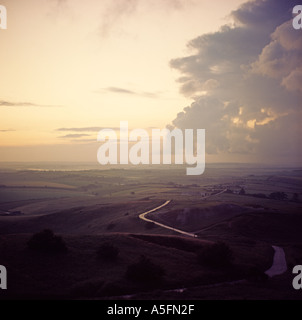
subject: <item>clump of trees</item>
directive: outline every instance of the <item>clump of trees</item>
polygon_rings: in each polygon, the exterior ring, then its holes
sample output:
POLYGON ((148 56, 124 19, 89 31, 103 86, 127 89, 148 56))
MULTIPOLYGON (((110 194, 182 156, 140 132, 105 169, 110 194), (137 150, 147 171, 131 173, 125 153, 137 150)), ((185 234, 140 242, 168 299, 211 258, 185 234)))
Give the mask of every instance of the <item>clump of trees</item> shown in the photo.
POLYGON ((270 199, 277 200, 287 200, 288 198, 287 194, 283 192, 274 192, 270 194, 269 197, 270 199))
POLYGON ((226 243, 222 242, 218 242, 216 243, 204 246, 197 254, 197 258, 199 263, 204 266, 217 268, 231 265, 231 264, 233 260, 233 253, 229 246, 226 243))
POLYGON ((161 283, 165 274, 165 273, 164 269, 160 266, 154 263, 149 259, 142 255, 139 260, 139 261, 128 266, 126 272, 125 277, 131 281, 143 284, 154 285, 161 283))
POLYGON ((29 249, 32 250, 40 252, 49 253, 62 253, 67 252, 67 247, 64 241, 61 236, 58 236, 54 234, 52 230, 48 229, 46 229, 42 231, 34 234, 32 236, 27 243, 29 249))
POLYGON ((117 258, 119 254, 119 249, 110 243, 107 242, 103 244, 97 249, 97 258, 101 260, 101 259, 107 261, 116 261, 117 258))

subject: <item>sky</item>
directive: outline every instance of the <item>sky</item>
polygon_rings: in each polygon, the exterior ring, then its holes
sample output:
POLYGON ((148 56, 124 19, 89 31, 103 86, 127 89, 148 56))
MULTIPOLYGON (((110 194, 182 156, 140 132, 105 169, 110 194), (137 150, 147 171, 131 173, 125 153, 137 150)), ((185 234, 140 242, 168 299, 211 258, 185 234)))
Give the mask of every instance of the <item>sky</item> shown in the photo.
POLYGON ((276 162, 284 164, 300 164, 301 155, 300 128, 301 119, 302 45, 302 30, 295 30, 292 26, 292 9, 298 2, 291 0, 258 0, 249 2, 238 0, 102 0, 0 0, 7 10, 7 30, 0 30, 0 161, 95 161, 99 144, 96 140, 98 131, 102 128, 117 128, 121 121, 129 121, 129 128, 206 128, 206 143, 207 161, 224 162, 276 162))

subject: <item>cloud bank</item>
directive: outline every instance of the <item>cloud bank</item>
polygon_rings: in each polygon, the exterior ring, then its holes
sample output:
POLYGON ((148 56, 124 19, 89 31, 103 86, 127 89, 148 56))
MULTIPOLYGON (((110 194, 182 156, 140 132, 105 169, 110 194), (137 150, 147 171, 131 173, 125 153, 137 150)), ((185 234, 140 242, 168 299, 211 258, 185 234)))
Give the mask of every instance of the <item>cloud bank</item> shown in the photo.
POLYGON ((171 67, 178 70, 182 76, 178 79, 181 86, 180 91, 186 96, 192 98, 194 102, 183 110, 171 123, 175 126, 181 128, 206 128, 206 150, 208 154, 228 153, 235 154, 255 154, 260 158, 280 156, 289 160, 296 160, 301 156, 300 127, 302 116, 301 112, 302 90, 302 41, 301 30, 295 30, 292 26, 292 10, 298 1, 288 0, 256 0, 245 3, 230 14, 234 22, 233 26, 225 25, 217 32, 203 35, 189 42, 188 46, 193 51, 192 55, 172 60, 171 67))

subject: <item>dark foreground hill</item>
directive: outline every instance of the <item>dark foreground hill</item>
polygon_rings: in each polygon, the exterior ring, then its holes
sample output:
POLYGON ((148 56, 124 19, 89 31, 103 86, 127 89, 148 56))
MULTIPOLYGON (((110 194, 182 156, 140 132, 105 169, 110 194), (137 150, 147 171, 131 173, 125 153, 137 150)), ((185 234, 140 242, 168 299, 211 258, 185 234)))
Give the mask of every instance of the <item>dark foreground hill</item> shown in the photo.
POLYGON ((261 298, 265 298, 265 294, 270 292, 280 298, 286 298, 291 297, 284 290, 284 282, 272 281, 260 276, 270 265, 272 261, 272 248, 268 245, 264 245, 260 242, 246 243, 242 246, 234 245, 230 247, 234 255, 234 259, 230 265, 216 268, 202 265, 197 258, 198 251, 210 243, 196 239, 188 239, 176 236, 118 234, 82 236, 76 235, 62 235, 67 248, 67 252, 41 252, 30 249, 27 244, 31 234, 19 234, 17 235, 2 235, 0 239, 0 250, 1 264, 5 265, 8 271, 8 291, 0 291, 1 299, 101 299, 122 298, 126 295, 133 295, 132 298, 161 299, 169 298, 217 299, 244 298, 243 293, 248 290, 248 298, 256 298, 259 293, 261 298), (126 275, 130 265, 137 264, 143 257, 151 266, 157 266, 154 270, 150 269, 151 274, 158 267, 163 270, 163 276, 155 281, 147 282, 137 280, 126 275), (99 254, 98 250, 105 242, 118 249, 118 255, 112 259, 99 254), (250 279, 245 283, 235 283, 244 278, 250 279), (189 288, 183 292, 175 289, 189 288), (222 289, 217 291, 217 283, 222 289))

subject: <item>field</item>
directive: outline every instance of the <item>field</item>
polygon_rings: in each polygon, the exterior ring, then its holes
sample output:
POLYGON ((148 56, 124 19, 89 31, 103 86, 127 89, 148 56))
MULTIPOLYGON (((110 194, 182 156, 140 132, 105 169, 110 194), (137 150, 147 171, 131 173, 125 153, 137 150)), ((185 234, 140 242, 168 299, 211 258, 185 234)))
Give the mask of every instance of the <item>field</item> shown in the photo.
POLYGON ((5 166, 0 170, 0 264, 5 265, 10 275, 9 290, 0 292, 0 297, 6 299, 48 299, 52 298, 67 299, 128 299, 246 299, 301 299, 301 295, 292 288, 292 266, 302 263, 302 235, 300 231, 302 223, 302 171, 298 168, 271 168, 248 165, 209 165, 203 176, 186 176, 184 167, 161 167, 113 168, 102 170, 92 167, 80 168, 55 165, 52 169, 31 165, 5 166), (31 250, 27 243, 32 235, 45 229, 49 229, 62 238, 67 248, 67 252, 57 254, 31 250), (126 276, 129 266, 138 262, 143 255, 150 265, 161 266, 164 275, 152 284, 142 281, 135 281, 126 276), (232 263, 213 267, 200 262, 200 252, 218 242, 226 244, 232 253, 232 263), (274 251, 272 245, 283 248, 286 256, 287 272, 269 279, 264 273, 273 263, 274 251), (109 261, 97 258, 97 251, 100 246, 108 243, 119 251, 117 258, 109 261), (139 215, 159 206, 167 200, 171 201, 159 210, 146 214, 147 218, 153 222, 143 221, 139 215), (179 231, 187 232, 190 236, 183 234, 179 231))

